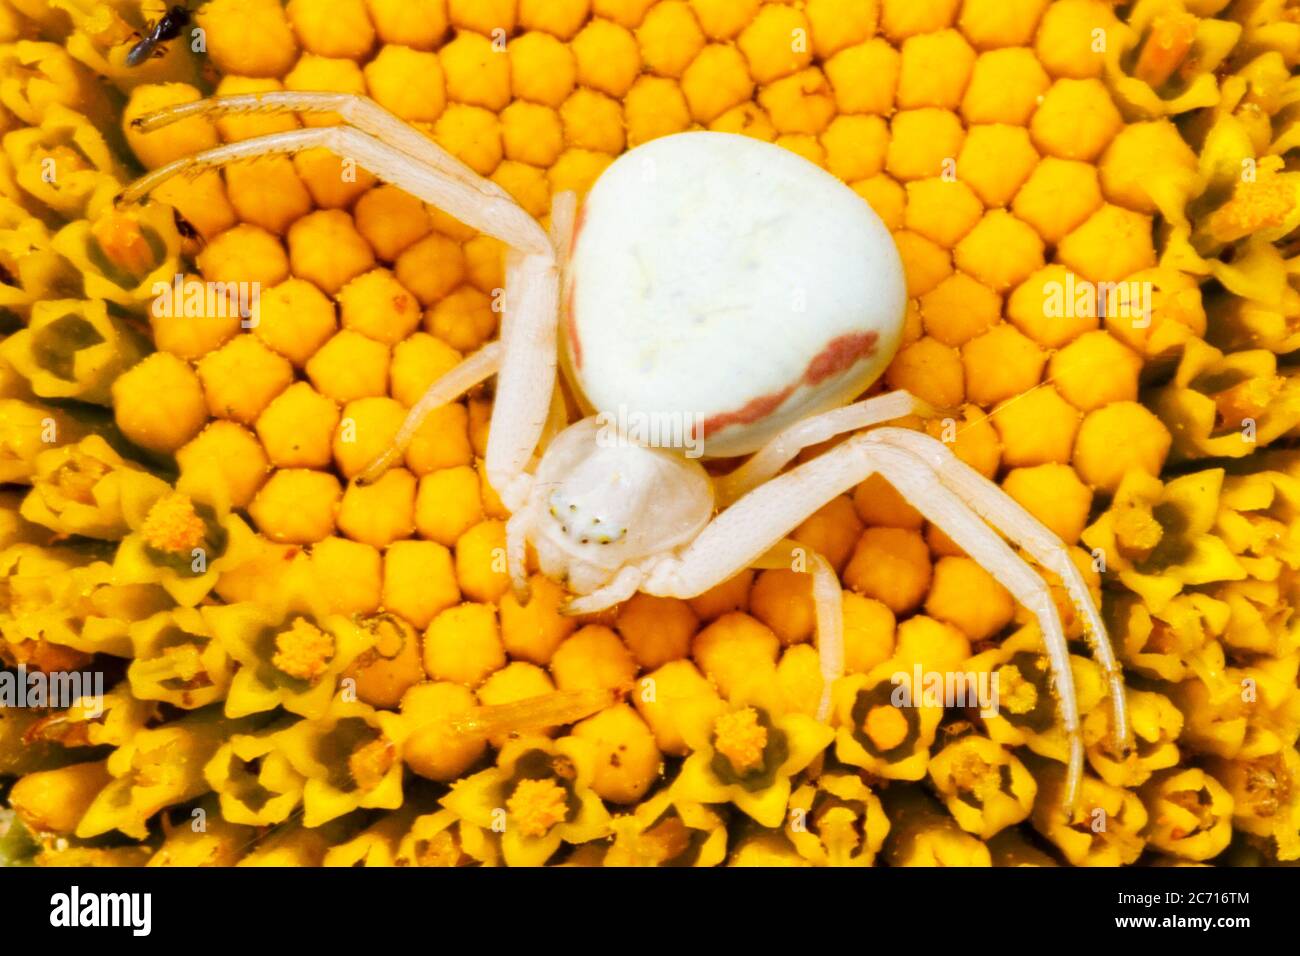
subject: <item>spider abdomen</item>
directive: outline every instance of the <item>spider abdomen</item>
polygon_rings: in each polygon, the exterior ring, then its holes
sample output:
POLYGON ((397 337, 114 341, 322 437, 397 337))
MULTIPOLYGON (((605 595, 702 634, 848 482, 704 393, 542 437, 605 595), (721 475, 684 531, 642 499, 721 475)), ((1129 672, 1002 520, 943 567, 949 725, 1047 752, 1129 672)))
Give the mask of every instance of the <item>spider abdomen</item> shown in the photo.
POLYGON ((851 400, 880 375, 899 345, 906 287, 897 250, 883 223, 854 192, 816 165, 774 145, 731 134, 694 132, 657 139, 622 156, 594 184, 579 215, 566 281, 562 320, 567 370, 591 408, 606 414, 683 421, 711 458, 747 454, 793 421, 851 400))

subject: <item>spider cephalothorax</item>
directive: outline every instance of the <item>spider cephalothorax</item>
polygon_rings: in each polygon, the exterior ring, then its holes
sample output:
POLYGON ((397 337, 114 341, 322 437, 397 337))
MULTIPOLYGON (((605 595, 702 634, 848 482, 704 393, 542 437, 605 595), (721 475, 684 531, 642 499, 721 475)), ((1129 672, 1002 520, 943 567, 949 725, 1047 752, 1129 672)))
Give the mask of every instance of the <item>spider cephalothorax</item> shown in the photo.
POLYGON ((576 592, 585 594, 609 583, 620 569, 668 551, 693 539, 708 522, 714 511, 713 487, 702 466, 667 449, 649 448, 616 439, 601 440, 595 418, 586 418, 561 432, 549 445, 537 469, 533 490, 508 525, 510 535, 526 535, 536 547, 540 569, 549 576, 565 579, 576 592), (645 521, 647 514, 655 514, 655 521, 645 521))

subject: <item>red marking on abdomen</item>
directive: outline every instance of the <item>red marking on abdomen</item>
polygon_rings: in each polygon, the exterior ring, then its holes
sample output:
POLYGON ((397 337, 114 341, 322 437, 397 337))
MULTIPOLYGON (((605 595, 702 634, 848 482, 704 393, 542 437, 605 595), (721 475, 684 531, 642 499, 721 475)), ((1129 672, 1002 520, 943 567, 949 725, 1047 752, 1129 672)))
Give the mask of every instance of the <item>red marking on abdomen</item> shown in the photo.
POLYGON ((752 399, 739 409, 710 416, 703 423, 703 438, 732 425, 752 424, 775 412, 801 384, 815 386, 835 375, 845 372, 858 362, 874 354, 879 334, 873 331, 846 334, 833 339, 809 363, 799 381, 780 390, 752 399))
POLYGON ((833 339, 809 364, 803 377, 803 382, 814 386, 831 377, 846 371, 860 360, 874 353, 878 335, 875 331, 846 334, 833 339))
POLYGON ((752 399, 739 409, 710 416, 703 423, 701 438, 706 438, 711 434, 731 425, 751 424, 762 419, 776 410, 796 390, 794 385, 781 390, 752 399))

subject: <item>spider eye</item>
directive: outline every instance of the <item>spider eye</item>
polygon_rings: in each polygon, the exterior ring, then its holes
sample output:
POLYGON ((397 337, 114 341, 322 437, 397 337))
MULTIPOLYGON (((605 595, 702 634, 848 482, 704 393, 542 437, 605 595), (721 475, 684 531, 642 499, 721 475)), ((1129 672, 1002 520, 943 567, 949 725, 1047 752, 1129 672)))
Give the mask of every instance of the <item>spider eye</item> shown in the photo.
POLYGON ((591 513, 589 504, 580 500, 571 500, 562 490, 558 489, 552 494, 549 504, 550 515, 559 525, 561 533, 569 537, 578 545, 610 545, 622 539, 627 535, 627 528, 623 527, 616 533, 611 532, 609 516, 603 516, 591 513))

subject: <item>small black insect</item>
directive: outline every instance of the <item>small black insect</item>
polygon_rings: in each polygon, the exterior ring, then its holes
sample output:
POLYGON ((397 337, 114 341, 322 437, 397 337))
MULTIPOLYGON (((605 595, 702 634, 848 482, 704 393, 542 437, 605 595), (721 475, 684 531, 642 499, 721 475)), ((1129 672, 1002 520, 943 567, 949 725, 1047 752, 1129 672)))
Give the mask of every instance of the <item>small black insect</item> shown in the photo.
POLYGON ((145 24, 146 34, 129 50, 125 61, 127 65, 133 67, 138 66, 152 56, 160 57, 166 54, 162 44, 177 38, 190 21, 190 12, 183 5, 173 5, 158 21, 145 24))

